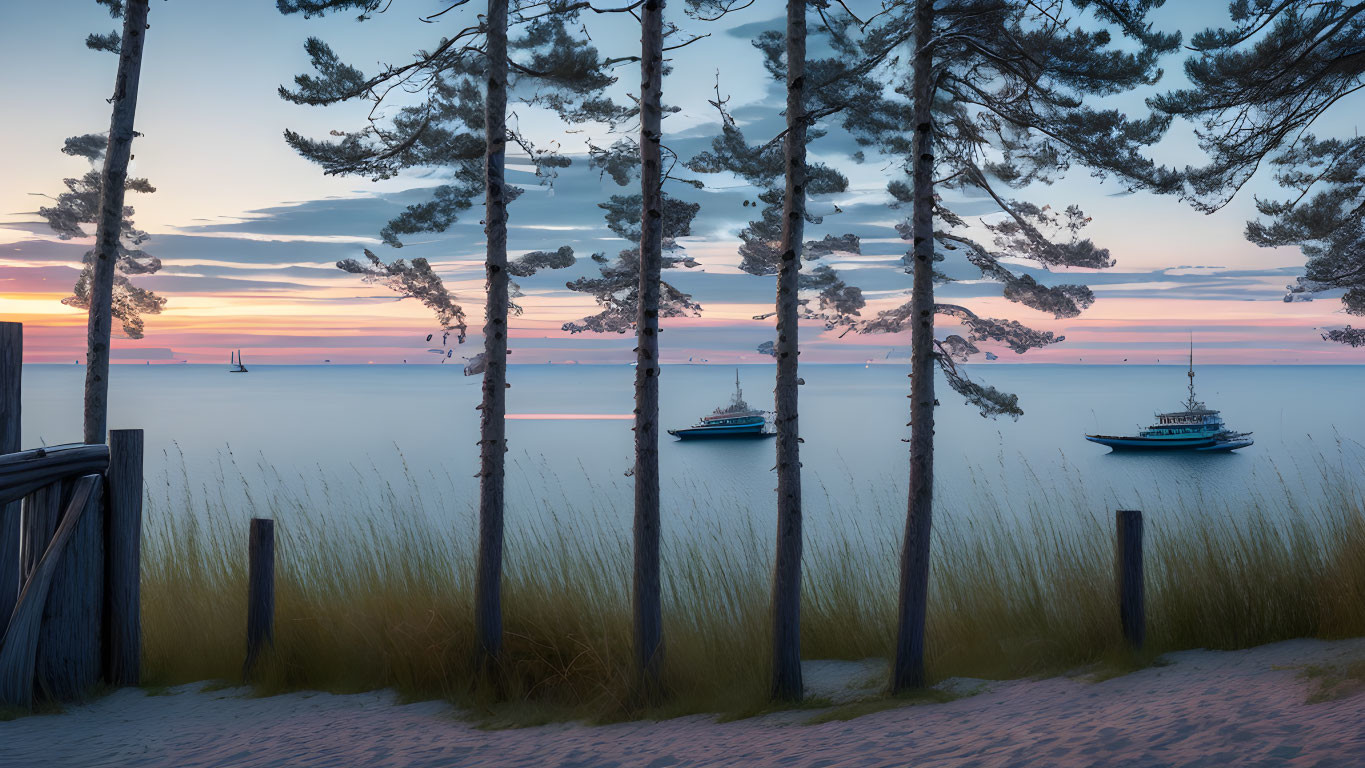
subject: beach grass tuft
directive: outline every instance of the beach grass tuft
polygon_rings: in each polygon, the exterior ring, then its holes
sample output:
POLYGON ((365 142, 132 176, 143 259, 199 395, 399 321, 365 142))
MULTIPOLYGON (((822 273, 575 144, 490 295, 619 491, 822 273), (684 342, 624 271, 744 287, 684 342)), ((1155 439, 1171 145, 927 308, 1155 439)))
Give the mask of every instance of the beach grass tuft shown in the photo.
MULTIPOLYGON (((255 669, 254 690, 263 695, 304 689, 345 693, 391 688, 404 700, 449 699, 485 728, 569 720, 594 722, 713 713, 735 716, 768 711, 768 609, 771 536, 740 513, 731 529, 679 524, 665 543, 665 699, 647 710, 634 706, 630 625, 630 539, 619 523, 629 511, 567 508, 554 499, 508 523, 503 594, 506 638, 497 688, 475 683, 472 587, 475 521, 469 504, 452 505, 431 477, 280 478, 238 489, 230 467, 212 483, 182 488, 147 500, 143 570, 144 684, 151 688, 208 680, 238 684, 245 648, 247 517, 268 515, 277 521, 277 613, 274 648, 255 669)), ((1233 649, 1300 637, 1331 639, 1365 634, 1365 489, 1359 475, 1322 466, 1327 502, 1307 510, 1286 499, 1261 499, 1230 509, 1209 498, 1147 507, 1147 647, 1137 656, 1125 648, 1119 630, 1113 569, 1114 513, 1082 488, 1039 488, 1027 512, 978 509, 971 515, 941 515, 935 522, 927 646, 930 677, 1004 679, 1088 670, 1101 677, 1142 667, 1164 652, 1194 648, 1233 649)), ((860 510, 808 539, 804 559, 802 646, 806 659, 888 658, 893 644, 901 513, 860 510)), ((909 703, 898 698, 836 708, 828 719, 909 703)))

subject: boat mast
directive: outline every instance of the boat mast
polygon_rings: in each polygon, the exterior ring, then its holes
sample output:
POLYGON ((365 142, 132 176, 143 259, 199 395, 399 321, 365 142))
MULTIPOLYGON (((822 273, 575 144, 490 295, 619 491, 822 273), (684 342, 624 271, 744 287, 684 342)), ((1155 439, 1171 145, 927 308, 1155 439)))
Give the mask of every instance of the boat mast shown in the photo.
POLYGON ((1195 373, 1193 369, 1193 348, 1192 333, 1191 333, 1189 357, 1189 366, 1187 375, 1189 380, 1188 386, 1189 388, 1189 397, 1187 403, 1188 410, 1197 410, 1200 405, 1196 399, 1194 383, 1195 373))

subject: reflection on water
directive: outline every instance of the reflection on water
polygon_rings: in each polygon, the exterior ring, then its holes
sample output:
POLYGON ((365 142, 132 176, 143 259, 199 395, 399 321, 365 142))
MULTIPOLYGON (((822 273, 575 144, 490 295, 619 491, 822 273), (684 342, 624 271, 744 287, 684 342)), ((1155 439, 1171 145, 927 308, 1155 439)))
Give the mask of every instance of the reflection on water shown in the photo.
MULTIPOLYGON (((943 390, 937 420, 936 486, 941 514, 955 520, 1041 510, 1057 516, 1105 514, 1115 508, 1202 508, 1231 513, 1243 505, 1314 507, 1335 475, 1359 472, 1365 409, 1340 410, 1365 387, 1365 367, 1206 366, 1200 369, 1200 395, 1236 429, 1255 432, 1255 446, 1233 454, 1113 453, 1083 440, 1084 432, 1123 432, 1150 422, 1153 412, 1175 408, 1184 395, 1185 376, 1179 367, 972 366, 971 374, 1019 395, 1026 414, 1017 421, 984 419, 943 390)), ((153 495, 175 497, 186 483, 199 490, 222 482, 228 503, 244 508, 263 503, 244 494, 269 473, 288 483, 315 483, 323 475, 352 494, 375 492, 386 481, 405 494, 402 472, 432 491, 426 507, 463 514, 476 503, 479 381, 450 366, 255 366, 247 376, 232 376, 218 366, 117 366, 113 369, 110 426, 145 428, 153 495)), ((628 531, 631 505, 633 371, 629 366, 513 366, 510 370, 508 524, 544 524, 551 515, 591 516, 595 525, 628 531)), ((802 367, 801 417, 804 496, 812 539, 831 526, 897 529, 903 519, 907 477, 907 381, 902 367, 809 365, 802 367)), ((773 520, 774 458, 772 441, 676 441, 664 435, 661 446, 666 529, 725 531, 739 524, 769 531, 773 520)), ((79 437, 82 367, 35 365, 24 367, 24 444, 68 442, 79 437)), ((729 399, 734 367, 666 365, 661 381, 662 428, 685 426, 729 399)), ((748 400, 758 406, 768 399, 774 368, 750 365, 740 371, 748 400)), ((317 514, 341 514, 320 503, 317 514)))

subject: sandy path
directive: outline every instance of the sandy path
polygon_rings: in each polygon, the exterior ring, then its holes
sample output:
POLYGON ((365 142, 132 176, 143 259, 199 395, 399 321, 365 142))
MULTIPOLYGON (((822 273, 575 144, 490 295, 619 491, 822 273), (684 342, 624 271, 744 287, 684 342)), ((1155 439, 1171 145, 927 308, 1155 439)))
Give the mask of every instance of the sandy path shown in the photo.
POLYGON ((60 715, 36 716, 0 724, 0 766, 185 766, 250 767, 265 766, 535 766, 539 768, 638 766, 926 766, 1365 766, 1365 691, 1320 704, 1305 703, 1312 686, 1291 669, 1305 664, 1339 664, 1365 658, 1365 640, 1330 643, 1295 641, 1238 652, 1184 652, 1167 657, 1173 663, 1097 684, 1062 678, 996 684, 989 692, 949 703, 904 708, 816 726, 800 724, 812 713, 788 713, 720 725, 702 717, 595 727, 564 725, 484 733, 454 719, 442 703, 394 706, 382 693, 348 696, 297 694, 260 699, 246 698, 234 691, 202 693, 190 685, 171 696, 150 696, 132 688, 60 715))

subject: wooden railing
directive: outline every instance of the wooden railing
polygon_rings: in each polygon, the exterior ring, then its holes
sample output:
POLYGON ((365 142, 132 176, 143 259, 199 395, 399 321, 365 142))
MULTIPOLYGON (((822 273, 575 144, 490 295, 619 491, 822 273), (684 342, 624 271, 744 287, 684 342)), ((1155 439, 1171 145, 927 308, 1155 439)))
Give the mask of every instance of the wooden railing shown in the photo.
POLYGON ((22 325, 0 322, 0 628, 0 708, 30 708, 36 697, 59 702, 84 699, 102 682, 118 686, 139 682, 141 653, 139 576, 143 477, 143 435, 141 430, 113 430, 108 445, 73 444, 22 451, 20 444, 22 325))

